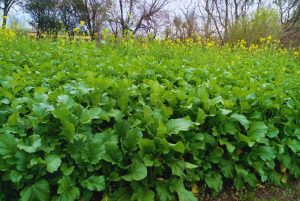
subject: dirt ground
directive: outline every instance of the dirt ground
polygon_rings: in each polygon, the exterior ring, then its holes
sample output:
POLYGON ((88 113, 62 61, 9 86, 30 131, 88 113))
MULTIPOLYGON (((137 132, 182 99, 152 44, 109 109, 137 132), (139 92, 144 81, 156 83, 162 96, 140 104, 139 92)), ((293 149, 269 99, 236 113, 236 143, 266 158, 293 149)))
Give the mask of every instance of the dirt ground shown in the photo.
POLYGON ((237 192, 231 189, 225 189, 221 194, 217 195, 210 195, 206 193, 200 193, 198 197, 199 197, 199 201, 300 201, 300 181, 293 181, 281 187, 268 186, 262 186, 261 188, 253 190, 244 190, 237 192))

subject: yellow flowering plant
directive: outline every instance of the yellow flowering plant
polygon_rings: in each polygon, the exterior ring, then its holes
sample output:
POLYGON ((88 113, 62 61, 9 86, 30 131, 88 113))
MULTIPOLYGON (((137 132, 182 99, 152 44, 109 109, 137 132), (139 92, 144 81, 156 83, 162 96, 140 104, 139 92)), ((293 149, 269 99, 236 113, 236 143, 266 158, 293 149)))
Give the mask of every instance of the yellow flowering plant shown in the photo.
POLYGON ((2 29, 0 29, 0 38, 2 38, 6 40, 12 39, 16 37, 16 33, 12 30, 8 29, 5 27, 2 29))
POLYGON ((80 26, 83 27, 85 26, 85 21, 80 21, 80 26))

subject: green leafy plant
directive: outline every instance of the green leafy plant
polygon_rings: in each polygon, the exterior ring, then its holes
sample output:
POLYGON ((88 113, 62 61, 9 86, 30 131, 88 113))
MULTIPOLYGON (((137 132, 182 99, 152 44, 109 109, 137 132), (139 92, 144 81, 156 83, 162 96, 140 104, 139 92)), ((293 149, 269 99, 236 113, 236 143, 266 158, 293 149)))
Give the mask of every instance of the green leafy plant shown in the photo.
POLYGON ((99 47, 95 43, 83 42, 75 42, 68 44, 64 41, 35 41, 25 38, 17 37, 10 40, 0 40, 0 200, 37 200, 41 201, 56 200, 66 201, 81 200, 150 200, 169 200, 192 201, 197 200, 193 186, 205 185, 214 192, 220 192, 225 184, 232 184, 237 190, 245 186, 255 187, 261 183, 268 182, 279 185, 291 178, 299 178, 300 128, 299 122, 300 100, 300 62, 296 57, 277 47, 259 47, 255 49, 223 47, 208 47, 197 44, 184 45, 162 41, 152 41, 145 43, 130 40, 112 44, 104 43, 99 47))

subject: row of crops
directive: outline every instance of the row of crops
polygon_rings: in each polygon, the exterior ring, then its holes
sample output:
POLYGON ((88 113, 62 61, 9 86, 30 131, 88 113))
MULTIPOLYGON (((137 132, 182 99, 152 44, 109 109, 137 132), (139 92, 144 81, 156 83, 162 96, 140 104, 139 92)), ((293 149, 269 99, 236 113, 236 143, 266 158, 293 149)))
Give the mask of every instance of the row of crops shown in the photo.
POLYGON ((289 179, 300 178, 300 62, 297 53, 291 53, 270 43, 246 48, 243 44, 232 47, 218 47, 202 44, 180 44, 169 41, 139 42, 132 40, 124 40, 117 44, 101 43, 54 41, 46 40, 38 41, 12 36, 0 39, 0 200, 43 201, 106 200, 169 201, 173 200, 195 201, 198 190, 206 186, 211 192, 220 192, 224 186, 233 186, 238 190, 244 187, 250 188, 267 182, 276 185, 285 184, 289 179))

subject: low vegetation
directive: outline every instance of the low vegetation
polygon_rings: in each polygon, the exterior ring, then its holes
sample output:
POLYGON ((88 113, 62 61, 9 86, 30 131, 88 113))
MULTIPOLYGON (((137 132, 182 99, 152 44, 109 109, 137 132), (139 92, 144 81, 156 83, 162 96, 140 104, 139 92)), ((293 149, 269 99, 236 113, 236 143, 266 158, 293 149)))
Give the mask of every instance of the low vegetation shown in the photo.
POLYGON ((17 36, 11 31, 1 30, 0 51, 0 174, 0 200, 44 201, 51 200, 71 201, 76 200, 137 200, 144 201, 157 200, 166 201, 170 200, 191 201, 196 200, 203 186, 212 192, 220 192, 224 186, 231 186, 238 190, 245 186, 256 188, 267 182, 277 186, 283 184, 294 178, 299 178, 300 128, 299 124, 300 98, 300 64, 298 51, 284 49, 270 37, 261 40, 259 45, 246 45, 243 40, 234 46, 217 46, 211 41, 194 40, 179 41, 124 38, 117 41, 107 38, 100 43, 77 41, 69 42, 61 39, 54 41, 45 39, 39 41, 17 36))

